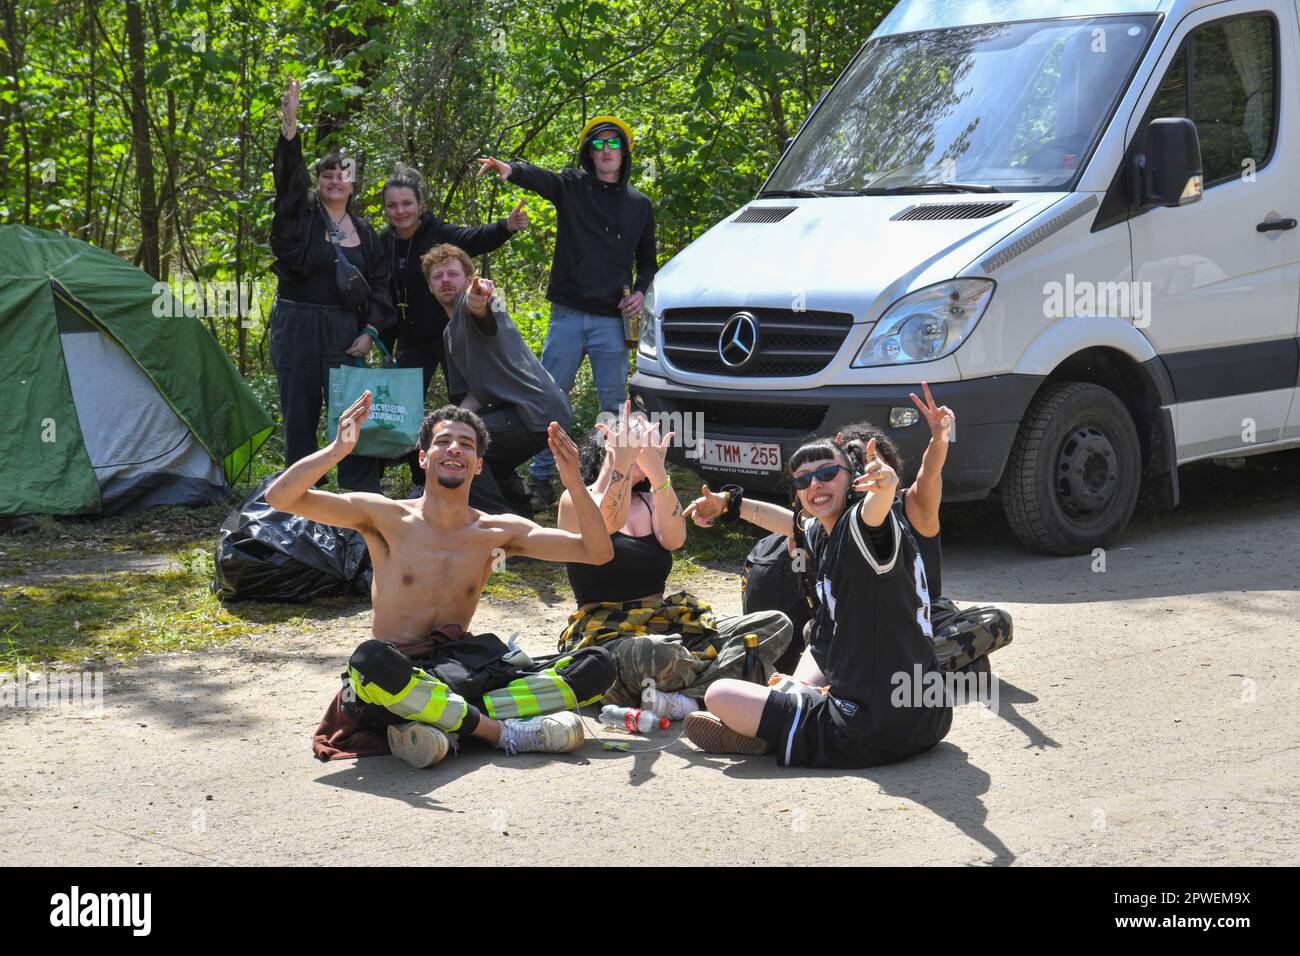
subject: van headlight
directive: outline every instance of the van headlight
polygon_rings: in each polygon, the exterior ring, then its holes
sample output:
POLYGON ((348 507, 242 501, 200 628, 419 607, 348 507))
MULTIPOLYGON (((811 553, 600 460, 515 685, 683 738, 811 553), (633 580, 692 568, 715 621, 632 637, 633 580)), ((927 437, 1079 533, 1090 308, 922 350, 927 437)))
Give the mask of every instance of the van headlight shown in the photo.
POLYGON ((851 364, 857 368, 931 361, 952 353, 965 341, 986 309, 995 288, 994 280, 980 278, 962 278, 948 281, 908 294, 893 304, 876 324, 851 364))
POLYGON ((658 316, 655 310, 655 290, 653 280, 645 294, 640 322, 638 353, 654 359, 657 355, 657 331, 656 327, 658 316))

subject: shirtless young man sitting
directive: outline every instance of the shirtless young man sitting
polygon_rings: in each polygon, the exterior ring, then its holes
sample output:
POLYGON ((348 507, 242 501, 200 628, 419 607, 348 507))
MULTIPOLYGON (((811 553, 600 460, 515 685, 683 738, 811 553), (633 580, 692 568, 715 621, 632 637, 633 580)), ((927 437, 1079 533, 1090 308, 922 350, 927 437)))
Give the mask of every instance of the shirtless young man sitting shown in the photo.
POLYGON ((466 409, 446 405, 425 417, 420 434, 419 464, 427 476, 422 498, 396 501, 373 493, 334 494, 313 489, 314 483, 355 449, 360 427, 372 410, 369 390, 340 416, 337 435, 330 445, 292 465, 267 488, 265 499, 271 507, 330 525, 355 529, 364 536, 373 564, 373 638, 357 648, 349 667, 351 690, 364 702, 381 706, 410 722, 387 727, 391 752, 418 767, 438 762, 449 748, 448 732, 469 733, 511 753, 527 751, 567 752, 581 747, 584 737, 580 716, 572 710, 535 718, 495 720, 410 660, 426 657, 448 636, 467 632, 495 558, 521 555, 554 562, 606 563, 614 554, 603 517, 580 478, 577 447, 555 421, 549 425, 548 441, 578 517, 579 533, 545 528, 515 514, 486 515, 467 505, 472 478, 481 472, 489 436, 480 418, 466 409))

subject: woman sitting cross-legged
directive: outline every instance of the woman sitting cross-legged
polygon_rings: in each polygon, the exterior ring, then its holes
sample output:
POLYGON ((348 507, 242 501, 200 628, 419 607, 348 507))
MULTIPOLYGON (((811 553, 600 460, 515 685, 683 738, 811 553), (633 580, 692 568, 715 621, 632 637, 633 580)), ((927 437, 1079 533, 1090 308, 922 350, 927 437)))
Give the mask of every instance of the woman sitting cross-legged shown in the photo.
MULTIPOLYGON (((815 557, 817 606, 810 630, 810 642, 792 676, 773 678, 782 690, 729 679, 715 682, 704 697, 708 712, 688 715, 684 732, 696 745, 709 752, 753 754, 775 753, 780 764, 856 768, 894 762, 934 746, 948 733, 952 718, 951 701, 937 663, 932 641, 925 569, 914 540, 892 509, 899 475, 878 456, 875 441, 843 448, 826 439, 803 444, 790 459, 789 470, 801 509, 801 524, 815 557)), ((791 533, 795 516, 788 508, 747 499, 738 487, 717 495, 706 488, 684 513, 703 526, 720 517, 741 518, 773 532, 791 533)))
MULTIPOLYGON (((959 608, 943 591, 940 509, 943 488, 942 473, 956 418, 949 406, 937 406, 927 383, 923 382, 924 401, 914 393, 910 396, 930 429, 931 437, 911 486, 899 492, 894 511, 905 527, 911 531, 923 561, 930 600, 936 656, 941 670, 991 674, 988 655, 1010 643, 1013 635, 1012 617, 1006 609, 993 605, 959 608)), ((901 476, 904 466, 896 445, 881 428, 866 422, 845 427, 837 437, 837 445, 864 447, 874 437, 880 457, 901 476)))
MULTIPOLYGON (((717 619, 708 603, 685 591, 665 597, 666 583, 673 564, 672 552, 683 545, 686 535, 684 516, 663 462, 674 433, 661 437, 641 414, 632 415, 628 403, 615 429, 600 424, 579 452, 583 478, 603 514, 614 545, 614 558, 602 566, 567 564, 568 574, 578 605, 559 641, 564 653, 595 644, 608 650, 615 659, 619 678, 605 696, 606 702, 624 706, 640 706, 672 721, 698 710, 708 687, 721 678, 739 676, 743 666, 746 634, 756 634, 766 675, 791 639, 792 627, 787 616, 777 610, 717 619)), ((576 528, 576 514, 566 494, 560 500, 557 525, 562 529, 576 528)))

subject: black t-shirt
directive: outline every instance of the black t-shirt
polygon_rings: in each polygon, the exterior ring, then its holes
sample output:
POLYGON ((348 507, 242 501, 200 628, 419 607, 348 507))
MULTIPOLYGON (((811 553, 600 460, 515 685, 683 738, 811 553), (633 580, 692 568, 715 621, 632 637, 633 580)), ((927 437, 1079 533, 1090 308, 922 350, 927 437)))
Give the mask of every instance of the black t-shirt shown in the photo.
POLYGON ((806 525, 809 544, 816 556, 818 605, 811 632, 811 652, 830 685, 830 693, 845 732, 865 748, 907 754, 932 744, 940 736, 952 714, 945 695, 925 696, 926 685, 943 687, 932 644, 929 598, 924 567, 915 542, 892 509, 882 526, 873 530, 862 524, 860 501, 845 511, 829 535, 815 520, 806 525), (904 685, 906 706, 895 705, 904 685))

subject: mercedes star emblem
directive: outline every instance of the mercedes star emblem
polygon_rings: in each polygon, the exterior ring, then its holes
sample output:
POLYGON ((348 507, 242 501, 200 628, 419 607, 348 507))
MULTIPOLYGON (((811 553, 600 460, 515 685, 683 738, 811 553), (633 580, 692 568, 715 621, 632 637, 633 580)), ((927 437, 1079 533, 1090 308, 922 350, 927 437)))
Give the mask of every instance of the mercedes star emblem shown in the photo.
POLYGON ((758 320, 751 312, 740 311, 732 315, 724 326, 719 338, 718 352, 722 362, 729 369, 739 370, 748 365, 757 354, 758 336, 758 320))

